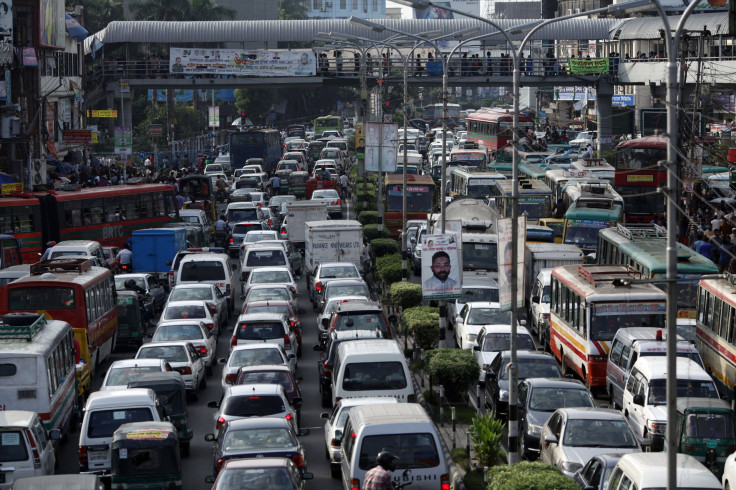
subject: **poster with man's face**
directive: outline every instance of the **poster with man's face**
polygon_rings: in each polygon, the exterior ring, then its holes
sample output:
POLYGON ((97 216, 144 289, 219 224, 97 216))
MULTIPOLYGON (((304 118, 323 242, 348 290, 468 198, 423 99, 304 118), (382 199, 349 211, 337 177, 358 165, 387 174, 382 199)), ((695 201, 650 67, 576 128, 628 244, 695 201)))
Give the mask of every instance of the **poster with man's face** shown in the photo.
MULTIPOLYGON (((501 311, 507 311, 511 310, 513 300, 512 300, 511 277, 513 269, 512 255, 513 253, 512 230, 513 224, 511 217, 497 220, 498 236, 498 267, 499 299, 501 311)), ((522 215, 518 219, 517 225, 518 229, 517 252, 517 286, 516 303, 518 309, 524 306, 524 260, 525 256, 524 251, 526 239, 526 217, 522 215)))
POLYGON ((422 237, 422 264, 421 273, 423 298, 426 300, 453 299, 460 298, 462 291, 462 267, 460 262, 458 242, 455 234, 433 234, 422 237))

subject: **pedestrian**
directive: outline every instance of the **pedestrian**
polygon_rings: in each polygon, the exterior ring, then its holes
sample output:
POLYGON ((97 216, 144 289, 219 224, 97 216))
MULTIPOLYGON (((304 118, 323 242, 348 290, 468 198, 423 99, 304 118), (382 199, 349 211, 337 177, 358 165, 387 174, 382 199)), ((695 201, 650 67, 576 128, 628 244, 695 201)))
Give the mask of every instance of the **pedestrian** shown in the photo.
POLYGON ((340 176, 341 193, 341 197, 345 200, 348 196, 348 190, 349 180, 346 174, 343 172, 340 176))
POLYGON ((421 54, 417 52, 416 57, 414 76, 420 76, 421 74, 422 69, 421 58, 421 54))
POLYGON ((272 196, 276 196, 280 194, 280 178, 276 175, 274 175, 274 176, 270 178, 267 187, 271 188, 271 194, 272 196))
POLYGON ((728 268, 729 263, 734 256, 734 245, 731 241, 729 236, 725 236, 719 248, 719 260, 718 262, 719 270, 721 273, 728 268))

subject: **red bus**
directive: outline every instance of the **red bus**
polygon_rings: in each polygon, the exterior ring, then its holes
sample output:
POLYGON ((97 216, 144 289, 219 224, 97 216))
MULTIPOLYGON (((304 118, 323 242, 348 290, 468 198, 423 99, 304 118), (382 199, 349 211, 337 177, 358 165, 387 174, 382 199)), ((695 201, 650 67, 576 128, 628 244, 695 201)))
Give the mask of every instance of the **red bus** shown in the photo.
POLYGON ((39 192, 32 194, 20 194, 0 197, 0 233, 10 234, 21 241, 21 250, 24 264, 37 262, 46 242, 77 239, 94 240, 105 246, 121 247, 134 230, 143 228, 156 227, 166 223, 178 221, 178 210, 173 186, 161 184, 139 184, 79 189, 75 191, 39 192))
POLYGON ((657 192, 657 188, 666 186, 666 168, 660 163, 667 160, 667 139, 661 136, 647 136, 638 139, 623 141, 617 145, 616 150, 614 189, 624 198, 624 221, 628 223, 649 223, 653 219, 664 217, 665 209, 665 196, 657 192))
MULTIPOLYGON (((435 206, 437 198, 435 190, 436 185, 432 177, 428 175, 407 174, 406 220, 426 219, 428 215, 432 213, 435 206)), ((385 178, 384 189, 385 194, 384 223, 391 235, 397 237, 402 229, 403 221, 403 174, 387 174, 385 178)))
MULTIPOLYGON (((513 115, 509 110, 495 109, 481 109, 481 110, 468 114, 467 123, 468 130, 467 139, 474 141, 486 147, 488 152, 494 155, 497 151, 513 142, 513 115)), ((534 120, 527 116, 520 114, 518 115, 519 129, 526 131, 534 128, 534 120)))
MULTIPOLYGON (((81 355, 87 368, 93 372, 100 363, 109 358, 114 346, 118 325, 113 275, 108 269, 91 266, 90 260, 69 258, 42 261, 31 265, 30 275, 7 284, 0 291, 0 310, 2 314, 14 312, 30 312, 44 314, 48 318, 65 321, 72 326, 75 338, 80 344, 81 355)), ((89 373, 78 373, 78 377, 83 376, 89 373)))

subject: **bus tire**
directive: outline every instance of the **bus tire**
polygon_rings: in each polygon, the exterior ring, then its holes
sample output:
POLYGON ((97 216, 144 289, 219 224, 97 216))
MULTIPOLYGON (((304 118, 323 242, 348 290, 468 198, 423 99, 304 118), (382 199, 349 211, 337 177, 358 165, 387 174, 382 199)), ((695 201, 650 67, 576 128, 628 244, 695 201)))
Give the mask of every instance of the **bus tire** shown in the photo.
POLYGON ((180 446, 182 456, 187 457, 190 455, 190 441, 185 441, 187 442, 182 442, 180 446))

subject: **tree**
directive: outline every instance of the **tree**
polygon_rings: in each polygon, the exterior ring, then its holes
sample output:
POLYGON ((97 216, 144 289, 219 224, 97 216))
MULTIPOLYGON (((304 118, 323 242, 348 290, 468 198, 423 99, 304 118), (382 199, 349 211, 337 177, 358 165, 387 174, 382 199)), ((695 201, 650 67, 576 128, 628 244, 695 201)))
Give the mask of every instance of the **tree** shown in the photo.
POLYGON ((281 0, 278 16, 279 20, 302 20, 307 19, 307 14, 306 16, 307 9, 302 0, 281 0))
POLYGON ((135 20, 154 21, 197 21, 202 20, 206 21, 232 19, 235 15, 235 11, 226 7, 216 5, 210 0, 145 0, 130 4, 130 8, 135 20))
POLYGON ((80 5, 84 8, 83 26, 92 34, 105 28, 111 21, 124 20, 124 13, 122 1, 117 0, 72 0, 68 5, 72 7, 80 5))

